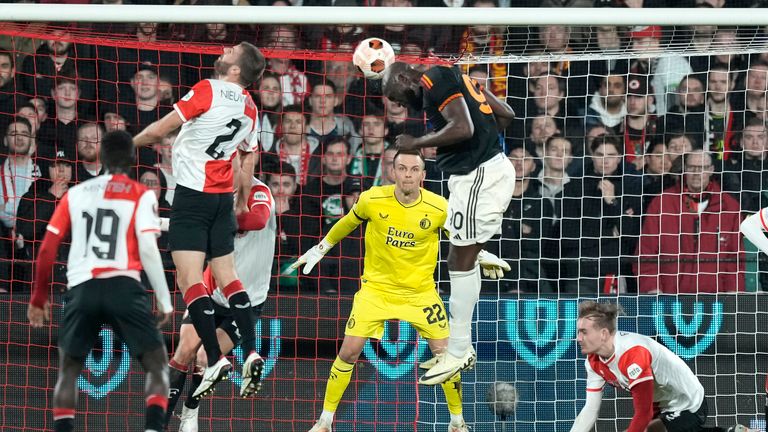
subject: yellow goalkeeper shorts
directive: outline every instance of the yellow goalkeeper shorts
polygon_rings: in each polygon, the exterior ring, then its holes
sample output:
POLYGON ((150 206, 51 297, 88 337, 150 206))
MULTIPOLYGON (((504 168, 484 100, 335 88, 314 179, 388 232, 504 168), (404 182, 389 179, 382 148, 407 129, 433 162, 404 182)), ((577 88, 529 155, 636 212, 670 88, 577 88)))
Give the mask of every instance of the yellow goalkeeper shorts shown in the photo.
POLYGON ((397 320, 409 322, 419 333, 424 339, 443 339, 449 336, 448 318, 444 303, 435 289, 411 294, 406 292, 401 295, 394 295, 382 292, 370 283, 363 283, 360 290, 355 295, 351 312, 345 330, 346 335, 378 339, 383 337, 385 322, 389 320, 397 320))

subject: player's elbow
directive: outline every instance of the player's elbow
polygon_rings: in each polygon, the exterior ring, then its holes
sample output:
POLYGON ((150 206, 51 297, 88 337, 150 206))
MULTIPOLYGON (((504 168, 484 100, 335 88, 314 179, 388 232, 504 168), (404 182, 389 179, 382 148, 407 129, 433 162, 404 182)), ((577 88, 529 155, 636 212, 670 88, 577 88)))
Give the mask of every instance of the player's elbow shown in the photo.
POLYGON ((457 139, 460 141, 464 141, 470 139, 474 134, 474 125, 470 122, 461 122, 457 123, 456 130, 457 139))

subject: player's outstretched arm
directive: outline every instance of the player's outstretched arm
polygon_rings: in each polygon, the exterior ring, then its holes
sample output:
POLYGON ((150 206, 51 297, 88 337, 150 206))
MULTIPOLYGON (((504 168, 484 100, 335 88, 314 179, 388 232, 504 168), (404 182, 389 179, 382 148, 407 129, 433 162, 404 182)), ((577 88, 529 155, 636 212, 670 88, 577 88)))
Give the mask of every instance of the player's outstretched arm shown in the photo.
POLYGON ((474 127, 468 107, 463 97, 458 97, 448 103, 441 112, 447 123, 445 127, 436 132, 432 132, 418 138, 415 138, 409 135, 399 135, 396 139, 396 144, 398 148, 406 150, 430 147, 440 147, 452 145, 466 140, 472 137, 474 133, 474 127))
POLYGON ((588 432, 592 430, 596 421, 597 421, 602 399, 602 391, 587 391, 586 398, 586 403, 575 420, 570 432, 588 432))
POLYGON ((161 141, 166 136, 171 132, 179 128, 184 122, 180 115, 176 111, 172 111, 161 119, 149 125, 134 138, 134 145, 137 147, 147 146, 161 141))
POLYGON ((334 225, 325 237, 316 245, 297 259, 288 269, 290 271, 297 269, 304 264, 303 274, 308 274, 314 267, 324 256, 332 248, 361 224, 364 220, 355 213, 354 209, 338 221, 334 225))
POLYGON ((763 231, 768 231, 768 208, 764 208, 758 212, 748 217, 741 223, 740 228, 741 233, 760 250, 764 253, 768 255, 768 240, 763 233, 763 231))
POLYGON ((485 87, 483 93, 494 114, 498 130, 505 130, 515 118, 515 113, 511 106, 501 100, 485 87))

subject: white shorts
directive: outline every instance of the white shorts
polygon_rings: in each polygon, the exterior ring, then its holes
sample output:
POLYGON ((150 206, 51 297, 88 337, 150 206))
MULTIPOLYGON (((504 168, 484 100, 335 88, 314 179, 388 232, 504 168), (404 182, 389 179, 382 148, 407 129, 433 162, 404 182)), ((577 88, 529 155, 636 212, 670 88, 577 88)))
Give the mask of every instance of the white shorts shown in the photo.
POLYGON ((465 246, 484 243, 497 234, 501 234, 501 225, 503 216, 511 200, 515 183, 515 170, 511 162, 504 154, 500 153, 465 175, 451 175, 448 181, 448 186, 450 193, 448 202, 449 214, 445 224, 446 230, 450 232, 450 242, 456 246, 465 246))

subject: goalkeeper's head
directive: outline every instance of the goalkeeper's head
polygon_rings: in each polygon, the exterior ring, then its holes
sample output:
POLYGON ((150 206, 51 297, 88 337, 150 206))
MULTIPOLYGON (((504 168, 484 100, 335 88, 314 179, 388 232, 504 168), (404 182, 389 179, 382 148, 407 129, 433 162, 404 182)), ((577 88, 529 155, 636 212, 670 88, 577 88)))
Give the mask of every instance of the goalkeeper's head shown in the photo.
POLYGON ((132 137, 129 133, 119 130, 108 132, 103 136, 101 144, 100 155, 101 161, 108 173, 122 173, 127 174, 135 159, 135 150, 132 137))
POLYGON ((394 174, 396 191, 406 196, 419 193, 419 189, 426 175, 424 158, 419 150, 398 150, 393 159, 393 170, 394 174))
POLYGON ((593 301, 584 301, 579 304, 579 312, 577 324, 577 341, 581 347, 583 354, 602 354, 611 349, 616 329, 618 315, 624 312, 619 304, 606 302, 600 303, 593 301))

